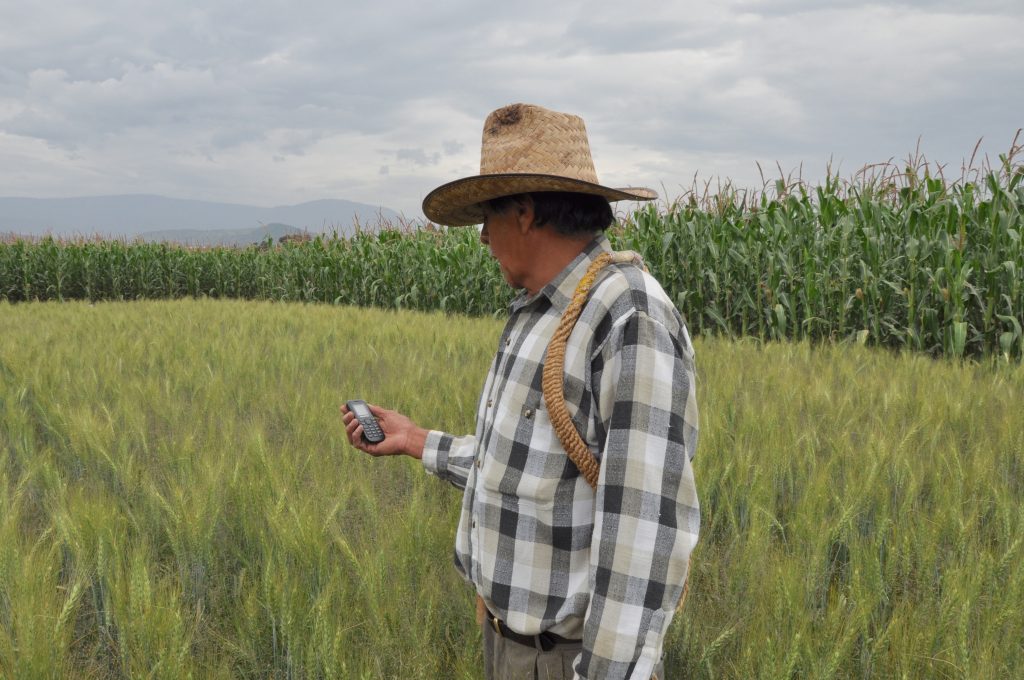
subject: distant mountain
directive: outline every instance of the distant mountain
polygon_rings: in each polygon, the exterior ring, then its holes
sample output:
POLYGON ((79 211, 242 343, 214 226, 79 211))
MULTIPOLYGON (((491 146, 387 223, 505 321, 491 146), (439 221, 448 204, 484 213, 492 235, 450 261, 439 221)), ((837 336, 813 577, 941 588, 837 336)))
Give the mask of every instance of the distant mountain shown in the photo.
POLYGON ((398 214, 389 209, 343 200, 319 200, 292 206, 264 207, 179 199, 148 195, 123 195, 52 199, 0 197, 0 231, 36 236, 50 234, 63 237, 78 236, 142 237, 151 241, 149 232, 258 230, 262 225, 280 224, 315 233, 329 233, 336 231, 342 235, 351 235, 355 221, 367 228, 375 227, 382 220, 397 220, 398 214))

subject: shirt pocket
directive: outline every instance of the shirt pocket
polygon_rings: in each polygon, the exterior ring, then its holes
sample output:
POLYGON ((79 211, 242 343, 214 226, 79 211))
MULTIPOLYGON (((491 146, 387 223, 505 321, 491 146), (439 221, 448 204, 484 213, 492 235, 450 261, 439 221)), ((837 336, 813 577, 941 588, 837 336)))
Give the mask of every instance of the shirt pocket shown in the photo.
POLYGON ((542 395, 536 392, 520 400, 504 400, 498 404, 494 428, 495 437, 490 448, 493 453, 490 460, 485 460, 481 474, 482 485, 488 490, 542 507, 550 506, 566 474, 565 464, 569 462, 553 429, 542 395))

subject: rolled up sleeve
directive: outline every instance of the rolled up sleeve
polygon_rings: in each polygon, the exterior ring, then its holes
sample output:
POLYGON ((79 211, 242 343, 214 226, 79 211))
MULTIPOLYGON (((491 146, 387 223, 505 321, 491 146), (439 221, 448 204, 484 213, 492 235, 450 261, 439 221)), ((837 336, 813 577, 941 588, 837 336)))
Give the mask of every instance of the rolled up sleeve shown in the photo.
POLYGON ((470 469, 473 463, 476 446, 475 436, 469 435, 458 437, 439 431, 430 431, 426 440, 421 461, 425 469, 432 474, 449 482, 460 489, 465 489, 470 469))

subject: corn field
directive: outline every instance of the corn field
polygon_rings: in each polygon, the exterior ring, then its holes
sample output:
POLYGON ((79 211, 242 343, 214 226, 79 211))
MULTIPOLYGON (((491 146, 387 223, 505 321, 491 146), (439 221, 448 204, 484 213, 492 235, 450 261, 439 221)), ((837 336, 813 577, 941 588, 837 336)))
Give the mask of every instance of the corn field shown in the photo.
MULTIPOLYGON (((846 183, 830 176, 819 187, 779 180, 772 191, 745 193, 726 187, 713 194, 693 192, 671 204, 648 207, 621 218, 610 233, 616 247, 638 250, 685 316, 693 333, 725 336, 820 341, 844 340, 953 357, 999 356, 1019 360, 1024 352, 1024 222, 1024 165, 1014 159, 1021 147, 1015 145, 998 167, 950 181, 924 163, 910 163, 846 183)), ((347 239, 323 238, 271 247, 191 249, 166 244, 13 240, 0 244, 0 301, 117 300, 204 297, 316 302, 481 315, 501 314, 512 295, 474 229, 395 228, 387 226, 347 239)))
POLYGON ((620 246, 638 250, 687 318, 693 332, 765 339, 853 340, 947 356, 984 355, 1021 356, 1024 315, 1024 167, 1007 162, 1003 174, 988 172, 981 181, 951 184, 926 172, 908 171, 844 188, 834 177, 816 188, 798 184, 791 190, 780 182, 776 197, 740 195, 727 191, 702 202, 692 199, 660 214, 653 207, 633 214, 621 231, 620 246))
POLYGON ((223 247, 192 249, 170 244, 114 241, 60 242, 49 238, 36 242, 18 240, 0 246, 0 298, 10 301, 79 300, 121 300, 199 297, 314 302, 422 310, 437 310, 481 316, 502 308, 511 295, 496 264, 480 244, 476 230, 388 229, 377 232, 362 232, 350 239, 320 237, 311 241, 240 249, 223 247))

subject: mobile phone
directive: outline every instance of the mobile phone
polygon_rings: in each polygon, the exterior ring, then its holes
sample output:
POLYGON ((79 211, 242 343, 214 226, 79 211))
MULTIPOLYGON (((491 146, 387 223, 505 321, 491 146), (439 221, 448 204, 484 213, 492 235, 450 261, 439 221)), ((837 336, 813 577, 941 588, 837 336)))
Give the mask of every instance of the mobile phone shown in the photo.
POLYGON ((352 412, 363 428, 363 439, 370 443, 378 443, 384 440, 385 436, 376 419, 373 415, 366 402, 362 400, 351 400, 346 402, 347 409, 352 412))

